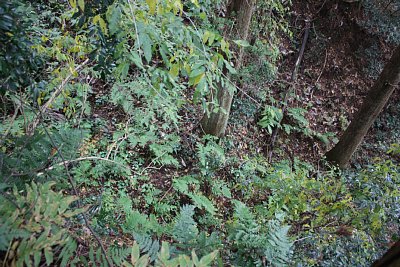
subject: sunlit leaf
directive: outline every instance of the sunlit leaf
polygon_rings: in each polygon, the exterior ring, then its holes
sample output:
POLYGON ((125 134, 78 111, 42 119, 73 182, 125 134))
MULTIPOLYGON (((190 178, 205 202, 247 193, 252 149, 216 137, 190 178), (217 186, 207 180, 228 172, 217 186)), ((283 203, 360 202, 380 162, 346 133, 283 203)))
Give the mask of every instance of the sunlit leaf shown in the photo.
POLYGON ((247 42, 249 41, 243 40, 234 40, 233 42, 239 46, 244 47, 248 47, 251 45, 247 42))
POLYGON ((83 11, 85 10, 85 4, 84 0, 78 0, 78 5, 82 12, 83 11))

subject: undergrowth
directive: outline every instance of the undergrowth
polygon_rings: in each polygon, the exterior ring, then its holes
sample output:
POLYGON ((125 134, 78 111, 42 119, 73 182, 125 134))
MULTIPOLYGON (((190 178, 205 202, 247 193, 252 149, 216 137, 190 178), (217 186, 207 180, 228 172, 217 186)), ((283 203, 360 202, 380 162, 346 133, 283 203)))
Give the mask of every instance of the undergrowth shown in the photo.
MULTIPOLYGON (((226 71, 234 76, 232 42, 221 35, 224 18, 212 8, 224 13, 225 1, 190 0, 140 1, 95 1, 71 0, 67 2, 43 1, 0 3, 0 40, 9 40, 0 44, 0 70, 2 123, 0 127, 0 254, 3 265, 20 266, 98 266, 223 266, 352 265, 370 264, 384 249, 384 245, 399 237, 386 235, 389 229, 398 228, 399 167, 394 161, 379 161, 361 171, 342 173, 322 161, 316 166, 295 158, 271 161, 252 144, 248 144, 243 156, 236 145, 237 140, 231 136, 221 139, 195 132, 194 113, 214 103, 210 95, 215 84, 230 84, 226 71)), ((270 40, 258 40, 248 48, 248 54, 258 57, 235 77, 256 84, 255 78, 262 76, 273 81, 277 70, 279 31, 287 33, 287 24, 283 20, 288 8, 279 1, 268 1, 259 5, 255 30, 265 37, 265 31, 274 32, 270 40), (259 16, 273 14, 264 20, 259 16)), ((330 143, 331 134, 323 135, 311 130, 303 108, 290 107, 286 110, 287 120, 283 121, 278 102, 262 100, 262 108, 245 101, 237 101, 241 106, 235 112, 253 120, 257 133, 281 128, 287 135, 298 134, 330 143)), ((398 153, 398 145, 393 144, 389 155, 398 153)))

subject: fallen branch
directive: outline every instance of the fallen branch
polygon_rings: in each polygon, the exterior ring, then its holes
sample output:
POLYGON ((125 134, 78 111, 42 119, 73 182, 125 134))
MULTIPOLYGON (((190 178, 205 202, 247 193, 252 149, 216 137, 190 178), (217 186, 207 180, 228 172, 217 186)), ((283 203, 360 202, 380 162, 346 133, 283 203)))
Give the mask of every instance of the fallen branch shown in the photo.
MULTIPOLYGON (((44 131, 50 140, 50 141, 57 151, 63 161, 59 164, 63 165, 67 175, 68 180, 72 188, 73 194, 78 197, 77 204, 78 208, 81 209, 82 205, 77 188, 76 187, 73 179, 69 171, 67 163, 72 161, 67 161, 62 154, 62 153, 54 141, 52 137, 46 128, 47 127, 43 127, 44 131)), ((82 212, 82 216, 84 220, 86 226, 97 242, 100 247, 101 251, 110 267, 113 267, 113 263, 110 258, 107 254, 107 251, 106 251, 102 241, 101 240, 97 235, 91 226, 85 212, 82 212)), ((43 115, 40 113, 38 114, 39 118, 43 115)))
POLYGON ((325 69, 327 61, 328 53, 326 49, 325 53, 326 51, 324 63, 320 73, 316 81, 316 83, 318 83, 325 69))
MULTIPOLYGON (((306 19, 305 26, 305 30, 303 38, 302 45, 300 50, 299 55, 296 61, 294 69, 291 76, 291 82, 289 83, 281 109, 283 114, 285 113, 287 106, 288 99, 291 92, 293 91, 295 82, 296 82, 297 78, 298 71, 300 67, 309 35, 310 27, 310 22, 306 19)), ((274 148, 276 140, 277 140, 279 132, 279 127, 276 127, 273 132, 271 136, 270 143, 268 151, 268 162, 271 162, 274 148)))
POLYGON ((2 136, 2 140, 1 138, 0 143, 1 146, 9 133, 13 125, 15 120, 22 105, 23 104, 19 103, 18 104, 15 108, 14 113, 10 121, 10 123, 7 129, 2 136))
MULTIPOLYGON (((133 171, 128 167, 120 163, 113 160, 111 160, 107 158, 98 157, 94 156, 90 156, 86 157, 83 157, 75 159, 70 160, 66 160, 58 163, 45 169, 45 171, 49 171, 53 169, 57 166, 62 166, 66 165, 67 166, 72 163, 75 162, 83 161, 88 160, 96 160, 109 162, 122 167, 130 171, 129 172, 133 171)), ((41 172, 36 175, 39 176, 40 176, 44 174, 44 172, 41 172)))
POLYGON ((69 73, 67 77, 63 80, 58 88, 52 94, 49 100, 42 106, 39 109, 38 115, 36 117, 33 122, 32 122, 28 125, 27 134, 28 136, 32 136, 34 133, 37 126, 38 125, 43 114, 45 114, 50 105, 52 104, 55 99, 62 91, 73 75, 73 73, 79 71, 84 66, 88 63, 89 59, 86 59, 84 62, 76 67, 73 72, 69 73))

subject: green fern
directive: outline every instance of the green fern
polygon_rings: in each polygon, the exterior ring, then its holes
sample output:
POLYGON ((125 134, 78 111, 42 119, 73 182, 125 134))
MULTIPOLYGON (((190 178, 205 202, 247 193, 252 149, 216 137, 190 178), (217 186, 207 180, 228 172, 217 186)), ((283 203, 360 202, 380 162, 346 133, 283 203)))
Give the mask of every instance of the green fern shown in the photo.
POLYGON ((215 214, 217 210, 212 202, 207 197, 203 195, 199 192, 200 193, 191 193, 187 194, 193 201, 193 202, 196 206, 197 207, 201 209, 203 208, 212 215, 216 215, 215 214))
MULTIPOLYGON (((19 229, 18 221, 13 220, 15 221, 9 220, 5 221, 1 220, 2 224, 0 226, 0 251, 5 251, 8 249, 9 245, 13 240, 15 238, 19 239, 20 238, 24 239, 29 238, 30 234, 29 232, 24 230, 25 229, 19 229)), ((2 199, 6 204, 7 200, 3 199, 2 199)))
MULTIPOLYGON (((173 181, 173 186, 175 190, 188 196, 192 200, 194 205, 200 209, 204 209, 208 212, 213 215, 216 213, 216 209, 212 201, 211 201, 199 191, 200 181, 192 176, 182 176, 184 177, 174 178, 173 181)), ((229 188, 222 188, 223 184, 221 184, 221 191, 224 190, 224 193, 228 195, 229 188)))
POLYGON ((89 257, 90 263, 97 265, 95 266, 105 267, 109 267, 107 261, 107 260, 100 247, 97 247, 96 249, 92 246, 89 251, 89 257))
POLYGON ((261 120, 258 123, 258 125, 267 130, 269 134, 272 134, 272 130, 276 127, 280 127, 280 123, 283 117, 283 115, 282 110, 273 106, 267 105, 263 111, 261 120))
POLYGON ((141 213, 135 210, 136 211, 130 211, 126 213, 126 220, 122 227, 124 231, 129 233, 133 232, 141 234, 150 233, 154 233, 158 235, 162 233, 163 233, 163 227, 158 223, 157 218, 153 215, 148 216, 141 213))
POLYGON ((266 230, 258 224, 254 216, 249 209, 243 203, 236 201, 234 218, 235 220, 229 238, 237 248, 237 258, 238 264, 249 266, 250 262, 261 267, 264 256, 268 262, 274 266, 286 266, 290 258, 292 242, 289 240, 288 235, 289 226, 281 226, 278 220, 269 221, 266 230))
MULTIPOLYGON (((75 129, 67 128, 62 128, 52 131, 48 130, 49 134, 36 132, 32 137, 26 136, 10 140, 13 144, 12 156, 0 152, 0 156, 3 160, 0 166, 0 174, 1 172, 0 182, 7 177, 12 175, 14 177, 13 184, 23 188, 24 183, 32 178, 44 180, 44 174, 38 177, 38 173, 45 173, 51 171, 46 169, 49 165, 54 165, 58 162, 71 159, 77 156, 79 151, 78 149, 83 139, 87 136, 87 132, 75 129)), ((63 165, 59 167, 65 172, 63 165)), ((64 175, 55 175, 56 178, 64 175)))
POLYGON ((180 213, 174 226, 172 233, 175 239, 182 243, 188 243, 193 240, 198 236, 199 232, 197 228, 197 224, 194 220, 193 217, 194 213, 194 209, 195 207, 191 205, 186 205, 181 208, 181 209, 180 213))
MULTIPOLYGON (((60 266, 64 267, 65 266, 70 266, 70 261, 72 257, 73 259, 73 255, 75 255, 77 247, 77 244, 75 240, 71 238, 69 238, 63 247, 59 256, 59 260, 60 258, 61 260, 60 266)), ((48 261, 48 257, 45 251, 46 261, 47 262, 51 262, 51 260, 48 261)))
POLYGON ((218 196, 223 196, 227 198, 232 198, 232 195, 230 189, 227 184, 227 183, 222 180, 215 179, 211 181, 212 190, 213 194, 217 195, 218 196))
POLYGON ((146 234, 143 234, 133 233, 133 236, 135 240, 138 244, 140 248, 140 249, 143 253, 148 254, 152 262, 156 260, 158 252, 160 248, 160 244, 158 240, 153 240, 151 236, 146 234))
POLYGON ((108 256, 113 262, 116 266, 122 266, 131 253, 131 248, 127 247, 122 247, 124 248, 118 247, 111 247, 113 248, 109 248, 107 252, 108 256))
POLYGON ((288 232, 291 227, 286 225, 282 226, 278 220, 272 220, 268 222, 268 231, 267 238, 269 245, 265 246, 264 253, 268 262, 269 262, 275 266, 286 266, 286 265, 291 257, 292 253, 292 249, 291 248, 293 244, 288 237, 288 232))
POLYGON ((213 136, 207 135, 202 138, 205 144, 197 143, 197 156, 199 160, 200 168, 203 175, 208 175, 210 174, 219 168, 224 165, 226 160, 224 150, 224 149, 216 143, 217 139, 213 136))
POLYGON ((179 192, 187 195, 190 192, 189 187, 189 186, 193 187, 197 190, 199 187, 199 180, 192 176, 185 176, 181 177, 175 178, 173 180, 173 188, 179 192))

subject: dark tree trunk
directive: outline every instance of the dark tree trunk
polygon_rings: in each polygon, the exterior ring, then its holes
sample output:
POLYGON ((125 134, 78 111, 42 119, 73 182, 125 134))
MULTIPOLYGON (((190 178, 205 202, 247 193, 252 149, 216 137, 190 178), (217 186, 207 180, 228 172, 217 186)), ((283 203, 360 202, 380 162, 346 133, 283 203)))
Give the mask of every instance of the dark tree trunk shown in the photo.
POLYGON ((400 82, 400 45, 395 50, 391 58, 384 68, 378 79, 368 93, 361 107, 344 133, 341 137, 339 142, 326 154, 327 159, 341 168, 345 168, 352 155, 375 120, 400 82))
POLYGON ((400 241, 398 241, 379 259, 373 263, 372 267, 396 267, 400 266, 400 241))
MULTIPOLYGON (((217 88, 217 101, 220 108, 217 112, 214 112, 214 105, 210 105, 209 112, 206 113, 201 121, 204 132, 215 136, 222 137, 225 133, 226 128, 229 116, 234 93, 225 86, 217 88)), ((238 31, 236 37, 243 40, 247 40, 253 11, 256 0, 233 0, 228 9, 230 13, 235 12, 237 15, 236 23, 238 31)), ((239 47, 238 56, 236 62, 236 68, 238 69, 241 67, 243 54, 243 48, 239 47)))
POLYGON ((229 16, 230 16, 234 13, 239 13, 237 12, 241 9, 241 5, 242 6, 244 1, 242 0, 232 0, 229 4, 227 10, 229 16))

